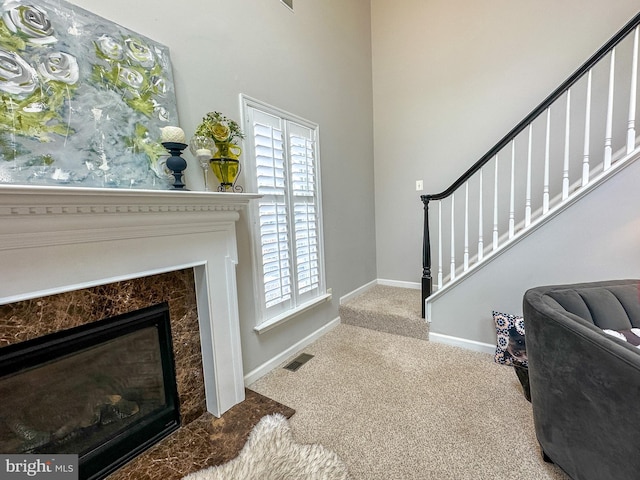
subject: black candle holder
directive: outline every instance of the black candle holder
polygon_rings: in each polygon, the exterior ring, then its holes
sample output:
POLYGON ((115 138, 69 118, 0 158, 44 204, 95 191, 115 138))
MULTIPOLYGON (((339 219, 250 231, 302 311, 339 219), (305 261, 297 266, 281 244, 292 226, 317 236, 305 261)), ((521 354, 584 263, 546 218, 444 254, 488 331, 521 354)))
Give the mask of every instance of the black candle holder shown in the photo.
POLYGON ((171 171, 174 178, 173 189, 178 190, 188 190, 182 180, 183 176, 183 172, 187 167, 187 161, 181 157, 181 153, 188 145, 183 143, 173 142, 162 142, 162 144, 171 155, 167 160, 166 163, 167 168, 171 171))

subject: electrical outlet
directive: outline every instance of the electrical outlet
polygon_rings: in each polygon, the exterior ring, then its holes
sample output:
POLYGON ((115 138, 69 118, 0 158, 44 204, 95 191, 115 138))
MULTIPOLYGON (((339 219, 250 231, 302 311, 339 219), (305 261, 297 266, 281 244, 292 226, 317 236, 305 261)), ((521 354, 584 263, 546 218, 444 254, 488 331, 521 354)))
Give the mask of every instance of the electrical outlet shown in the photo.
POLYGON ((417 180, 416 183, 416 191, 422 191, 423 189, 423 180, 417 180))

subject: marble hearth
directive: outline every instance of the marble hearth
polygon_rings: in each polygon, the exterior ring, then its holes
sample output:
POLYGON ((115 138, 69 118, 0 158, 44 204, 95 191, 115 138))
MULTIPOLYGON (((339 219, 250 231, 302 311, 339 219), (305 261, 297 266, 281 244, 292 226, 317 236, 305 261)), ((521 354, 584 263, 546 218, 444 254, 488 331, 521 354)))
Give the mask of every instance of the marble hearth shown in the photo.
POLYGON ((181 394, 181 405, 192 419, 204 409, 218 417, 245 398, 240 340, 235 270, 237 261, 235 223, 239 218, 239 213, 254 196, 249 194, 14 186, 1 185, 0 190, 0 304, 5 322, 0 333, 0 346, 17 342, 76 324, 135 309, 159 298, 170 301, 172 329, 177 335, 173 342, 184 343, 186 361, 192 367, 179 373, 179 380, 188 393, 190 380, 204 382, 204 396, 181 394))

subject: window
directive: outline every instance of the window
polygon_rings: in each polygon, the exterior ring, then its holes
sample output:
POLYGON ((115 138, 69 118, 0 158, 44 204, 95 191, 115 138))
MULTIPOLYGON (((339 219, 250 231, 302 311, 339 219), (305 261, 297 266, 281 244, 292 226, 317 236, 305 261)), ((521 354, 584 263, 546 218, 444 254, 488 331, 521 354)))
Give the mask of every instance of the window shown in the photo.
POLYGON ((244 129, 246 134, 247 162, 246 184, 263 197, 253 203, 252 221, 254 229, 256 268, 255 273, 259 312, 258 331, 269 328, 327 298, 324 276, 324 271, 318 143, 318 125, 250 98, 243 96, 242 101, 244 129))

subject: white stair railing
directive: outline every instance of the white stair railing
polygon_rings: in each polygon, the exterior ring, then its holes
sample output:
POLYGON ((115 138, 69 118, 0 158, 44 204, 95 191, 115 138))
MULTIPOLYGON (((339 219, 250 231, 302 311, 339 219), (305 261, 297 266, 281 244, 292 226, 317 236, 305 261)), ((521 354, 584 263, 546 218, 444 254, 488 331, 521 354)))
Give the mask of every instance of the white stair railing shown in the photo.
POLYGON ((564 203, 569 202, 587 188, 597 175, 602 175, 628 159, 637 148, 636 127, 640 18, 640 13, 538 107, 452 185, 441 193, 422 196, 425 218, 423 256, 423 318, 425 313, 424 300, 431 295, 442 291, 514 241, 564 203), (437 274, 435 289, 432 280, 431 248, 437 248, 436 270, 437 274), (439 205, 437 217, 429 218, 429 206, 435 202, 439 205), (430 231, 437 230, 435 245, 430 242, 430 231), (485 245, 484 239, 492 236, 491 245, 485 245), (477 243, 477 252, 472 253, 469 247, 477 243), (448 269, 443 267, 443 257, 448 259, 448 269), (484 218, 493 218, 492 224, 485 224, 484 218), (456 202, 456 196, 464 201, 456 202))

